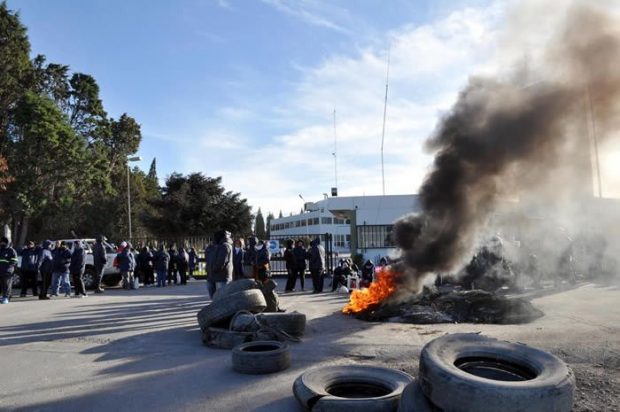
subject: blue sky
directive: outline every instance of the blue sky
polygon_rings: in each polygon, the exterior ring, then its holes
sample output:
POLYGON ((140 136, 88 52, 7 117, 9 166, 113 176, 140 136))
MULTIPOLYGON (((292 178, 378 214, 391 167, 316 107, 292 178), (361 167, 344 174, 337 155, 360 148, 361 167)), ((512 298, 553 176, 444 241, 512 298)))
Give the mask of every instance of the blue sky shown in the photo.
POLYGON ((71 65, 72 70, 91 74, 97 79, 106 111, 115 118, 126 111, 142 125, 143 141, 138 153, 144 160, 138 165, 145 170, 156 156, 160 179, 174 171, 185 173, 200 171, 211 176, 221 176, 227 189, 242 193, 256 210, 296 212, 301 208, 300 193, 307 200, 319 200, 334 184, 334 140, 333 113, 336 109, 338 144, 338 183, 340 195, 381 194, 380 148, 387 52, 390 48, 391 66, 385 149, 386 193, 391 194, 416 193, 432 159, 421 147, 441 114, 448 110, 470 74, 488 68, 488 62, 496 53, 498 32, 505 22, 506 1, 458 0, 383 1, 189 0, 167 1, 127 0, 8 0, 9 7, 20 11, 22 20, 28 28, 33 54, 45 54, 49 61, 71 65))

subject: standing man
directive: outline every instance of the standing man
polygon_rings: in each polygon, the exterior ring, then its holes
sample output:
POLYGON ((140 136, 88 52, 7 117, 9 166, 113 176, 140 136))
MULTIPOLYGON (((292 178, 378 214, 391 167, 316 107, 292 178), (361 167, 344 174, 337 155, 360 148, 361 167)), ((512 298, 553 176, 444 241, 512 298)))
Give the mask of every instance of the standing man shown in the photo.
POLYGON ((245 253, 244 258, 244 277, 256 279, 257 277, 257 265, 256 267, 257 259, 257 253, 256 248, 258 241, 258 237, 253 236, 248 239, 248 246, 245 253))
POLYGON ((306 260, 308 256, 304 241, 300 239, 298 240, 294 249, 293 250, 293 254, 295 262, 294 267, 294 272, 293 289, 294 289, 296 282, 297 277, 299 276, 301 289, 303 292, 305 289, 305 280, 306 260))
POLYGON ((168 249, 169 258, 168 275, 167 279, 168 281, 168 285, 171 285, 172 281, 176 286, 177 282, 177 273, 178 253, 174 244, 168 249))
POLYGON ((39 300, 48 300, 50 299, 47 294, 47 292, 50 286, 53 269, 53 256, 51 251, 51 247, 52 243, 50 240, 45 240, 39 253, 37 261, 37 265, 38 271, 41 275, 42 279, 42 286, 39 297, 39 300))
POLYGON ((217 243, 212 264, 212 272, 208 274, 207 280, 208 284, 208 289, 211 300, 217 290, 223 287, 228 283, 232 281, 233 265, 232 244, 231 233, 227 231, 223 230, 215 233, 214 238, 217 243))
POLYGON ((93 254, 95 275, 95 293, 103 293, 104 291, 102 284, 103 273, 107 262, 107 256, 105 247, 103 243, 105 240, 105 236, 100 235, 96 240, 93 250, 93 254))
POLYGON ((245 253, 244 246, 244 242, 242 238, 239 238, 234 240, 233 261, 233 280, 238 280, 244 278, 244 259, 245 253))
POLYGON ((69 268, 71 260, 71 252, 63 241, 57 241, 53 254, 52 290, 52 296, 58 296, 61 288, 64 290, 66 297, 70 297, 71 291, 71 287, 69 277, 69 268))
POLYGON ((21 290, 20 297, 26 297, 28 288, 32 288, 33 296, 37 296, 37 264, 39 251, 35 249, 34 243, 33 241, 29 241, 21 253, 22 258, 20 271, 21 285, 21 290))
POLYGON ((9 241, 7 237, 2 237, 0 240, 0 283, 2 295, 1 304, 8 304, 11 293, 14 270, 18 260, 16 251, 9 246, 9 241))
POLYGON ((137 257, 137 265, 139 270, 142 274, 143 278, 142 280, 145 286, 153 285, 154 281, 153 270, 153 255, 150 250, 149 246, 144 246, 140 252, 137 257))
POLYGON ((161 244, 157 252, 155 253, 153 258, 154 262, 154 269, 156 273, 157 279, 157 287, 166 287, 166 280, 170 257, 165 249, 164 244, 161 244))
POLYGON ((87 297, 83 280, 83 276, 85 271, 86 259, 86 252, 81 241, 82 240, 74 240, 74 247, 71 258, 69 269, 75 289, 75 298, 82 298, 87 297))
POLYGON ((184 247, 180 247, 178 252, 177 259, 177 268, 179 273, 180 281, 180 285, 187 285, 187 272, 189 264, 189 256, 184 247))
POLYGON ((311 243, 311 247, 309 253, 309 267, 313 282, 313 293, 321 293, 323 290, 323 273, 325 269, 325 251, 323 247, 320 243, 320 238, 316 237, 311 243))
POLYGON ((188 262, 189 276, 190 278, 193 277, 194 272, 198 267, 199 258, 194 247, 190 247, 188 254, 188 258, 189 258, 188 262))
POLYGON ((255 246, 256 254, 256 274, 255 279, 259 281, 259 278, 269 277, 270 267, 270 261, 271 255, 268 249, 267 241, 261 241, 255 246))

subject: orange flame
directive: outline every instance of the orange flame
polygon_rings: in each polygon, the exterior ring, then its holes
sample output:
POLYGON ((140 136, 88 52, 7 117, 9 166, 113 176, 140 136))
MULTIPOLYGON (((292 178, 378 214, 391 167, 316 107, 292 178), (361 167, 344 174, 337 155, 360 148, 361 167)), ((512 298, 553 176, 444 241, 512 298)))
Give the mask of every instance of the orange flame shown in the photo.
POLYGON ((396 290, 395 273, 390 271, 389 268, 377 269, 375 281, 371 283, 369 289, 364 289, 354 290, 351 295, 349 302, 342 310, 343 313, 357 313, 362 311, 371 306, 376 305, 387 298, 396 290))

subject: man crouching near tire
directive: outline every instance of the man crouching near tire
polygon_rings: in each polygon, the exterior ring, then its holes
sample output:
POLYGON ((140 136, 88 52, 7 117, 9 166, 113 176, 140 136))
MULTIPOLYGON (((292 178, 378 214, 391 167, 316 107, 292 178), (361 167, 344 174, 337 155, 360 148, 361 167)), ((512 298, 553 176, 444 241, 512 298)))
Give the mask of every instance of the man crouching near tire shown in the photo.
POLYGON ((233 267, 232 243, 231 233, 222 229, 214 234, 214 239, 216 243, 213 261, 210 265, 211 270, 207 275, 208 292, 212 300, 217 289, 224 287, 228 283, 232 281, 233 267))

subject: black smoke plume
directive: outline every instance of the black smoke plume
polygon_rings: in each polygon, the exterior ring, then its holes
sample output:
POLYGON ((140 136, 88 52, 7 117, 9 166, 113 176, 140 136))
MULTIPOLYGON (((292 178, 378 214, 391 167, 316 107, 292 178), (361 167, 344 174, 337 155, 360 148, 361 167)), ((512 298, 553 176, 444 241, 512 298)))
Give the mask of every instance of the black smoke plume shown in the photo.
POLYGON ((454 270, 474 249, 479 232, 495 209, 500 198, 515 197, 522 199, 534 193, 544 196, 547 189, 557 190, 564 183, 581 181, 592 186, 587 177, 591 175, 589 159, 590 140, 585 113, 588 101, 593 104, 599 140, 604 139, 608 131, 618 127, 620 92, 620 21, 608 12, 584 4, 571 8, 544 52, 544 61, 536 74, 543 79, 530 86, 510 81, 480 77, 472 78, 449 113, 441 120, 426 145, 435 155, 433 167, 420 188, 421 213, 405 216, 395 223, 394 234, 396 244, 401 250, 400 269, 418 279, 427 274, 454 270), (585 157, 588 161, 580 162, 585 157))

